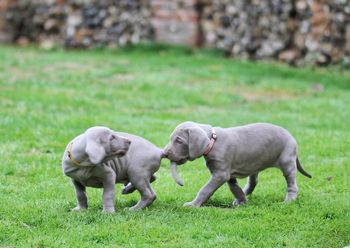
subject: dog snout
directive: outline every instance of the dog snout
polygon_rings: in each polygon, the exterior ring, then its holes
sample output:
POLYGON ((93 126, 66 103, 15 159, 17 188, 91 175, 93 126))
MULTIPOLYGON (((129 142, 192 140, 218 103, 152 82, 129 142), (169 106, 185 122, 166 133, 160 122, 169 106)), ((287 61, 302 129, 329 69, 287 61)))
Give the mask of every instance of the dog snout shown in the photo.
POLYGON ((167 157, 168 151, 168 150, 169 149, 165 148, 164 147, 163 152, 167 157))
POLYGON ((164 148, 163 152, 164 150, 164 154, 167 158, 169 154, 169 152, 170 150, 168 145, 164 148))
POLYGON ((167 146, 164 150, 164 156, 169 159, 172 159, 174 156, 173 151, 168 147, 167 146))

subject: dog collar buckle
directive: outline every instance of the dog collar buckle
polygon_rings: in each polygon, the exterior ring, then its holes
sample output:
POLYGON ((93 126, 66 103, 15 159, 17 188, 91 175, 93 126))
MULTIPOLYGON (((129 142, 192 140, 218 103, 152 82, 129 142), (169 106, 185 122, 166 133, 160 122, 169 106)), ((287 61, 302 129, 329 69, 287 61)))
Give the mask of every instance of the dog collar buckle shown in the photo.
POLYGON ((67 152, 69 159, 72 159, 72 156, 70 151, 67 152))
POLYGON ((72 154, 73 142, 71 143, 70 144, 69 148, 67 152, 68 157, 74 164, 79 165, 81 164, 77 161, 73 159, 72 154))

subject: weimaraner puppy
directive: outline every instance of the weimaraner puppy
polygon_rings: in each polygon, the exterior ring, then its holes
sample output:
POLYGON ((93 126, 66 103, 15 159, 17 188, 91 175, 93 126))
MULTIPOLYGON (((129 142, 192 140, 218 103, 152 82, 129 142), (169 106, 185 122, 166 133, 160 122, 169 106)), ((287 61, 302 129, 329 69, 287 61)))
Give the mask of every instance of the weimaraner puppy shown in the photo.
POLYGON ((258 173, 263 170, 269 167, 275 167, 280 168, 287 182, 287 193, 285 197, 285 202, 296 199, 298 190, 297 186, 296 177, 297 170, 307 177, 312 178, 302 167, 299 162, 297 154, 297 142, 289 132, 281 127, 266 123, 257 123, 238 127, 228 128, 213 127, 208 125, 191 122, 184 122, 177 126, 171 135, 169 143, 165 146, 164 155, 172 161, 173 178, 181 185, 183 184, 176 174, 176 165, 184 164, 188 160, 192 161, 199 157, 204 156, 207 166, 211 173, 212 177, 198 193, 194 200, 183 205, 196 207, 200 206, 207 201, 220 186, 227 182, 231 191, 235 197, 234 205, 240 205, 246 203, 246 196, 252 193, 258 181, 258 173), (238 184, 236 178, 243 178, 249 177, 248 181, 243 191, 238 184))
POLYGON ((127 194, 133 192, 136 188, 141 195, 141 200, 134 206, 129 209, 136 210, 144 208, 150 205, 156 199, 156 195, 150 184, 155 178, 154 173, 159 169, 161 160, 163 156, 162 150, 157 147, 145 139, 134 135, 114 131, 106 127, 93 127, 88 129, 82 134, 73 139, 67 146, 63 155, 62 162, 63 173, 71 178, 76 192, 78 206, 72 210, 78 211, 87 208, 87 197, 85 189, 87 187, 103 188, 103 211, 108 212, 115 212, 115 183, 131 183, 123 189, 122 193, 127 194))

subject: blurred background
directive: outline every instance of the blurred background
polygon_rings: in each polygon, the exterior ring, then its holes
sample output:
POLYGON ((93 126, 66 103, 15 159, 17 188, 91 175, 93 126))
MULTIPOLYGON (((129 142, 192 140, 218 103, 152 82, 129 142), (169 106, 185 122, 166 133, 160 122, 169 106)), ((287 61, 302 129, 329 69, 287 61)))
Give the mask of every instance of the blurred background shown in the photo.
POLYGON ((227 56, 249 59, 280 60, 296 66, 338 64, 349 66, 350 50, 350 0, 273 0, 269 1, 257 0, 242 1, 238 0, 175 0, 171 1, 161 0, 105 0, 101 1, 87 0, 0 0, 0 43, 15 43, 22 46, 35 42, 45 49, 51 49, 58 46, 74 48, 122 47, 130 43, 151 42, 176 44, 194 47, 212 47, 224 51, 227 56))

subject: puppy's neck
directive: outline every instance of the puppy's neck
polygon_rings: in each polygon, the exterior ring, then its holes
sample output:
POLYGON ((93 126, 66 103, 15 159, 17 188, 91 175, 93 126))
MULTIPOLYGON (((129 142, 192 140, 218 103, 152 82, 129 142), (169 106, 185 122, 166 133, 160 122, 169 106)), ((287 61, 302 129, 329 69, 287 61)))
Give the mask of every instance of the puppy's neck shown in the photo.
POLYGON ((71 156, 71 162, 76 166, 79 164, 81 164, 85 166, 88 165, 85 163, 89 162, 88 160, 88 156, 87 156, 85 151, 86 147, 86 138, 82 135, 79 136, 71 142, 70 146, 71 146, 70 150, 71 156))
POLYGON ((207 136, 210 140, 212 133, 212 127, 211 125, 203 124, 199 124, 199 127, 204 130, 204 131, 207 135, 207 136))

